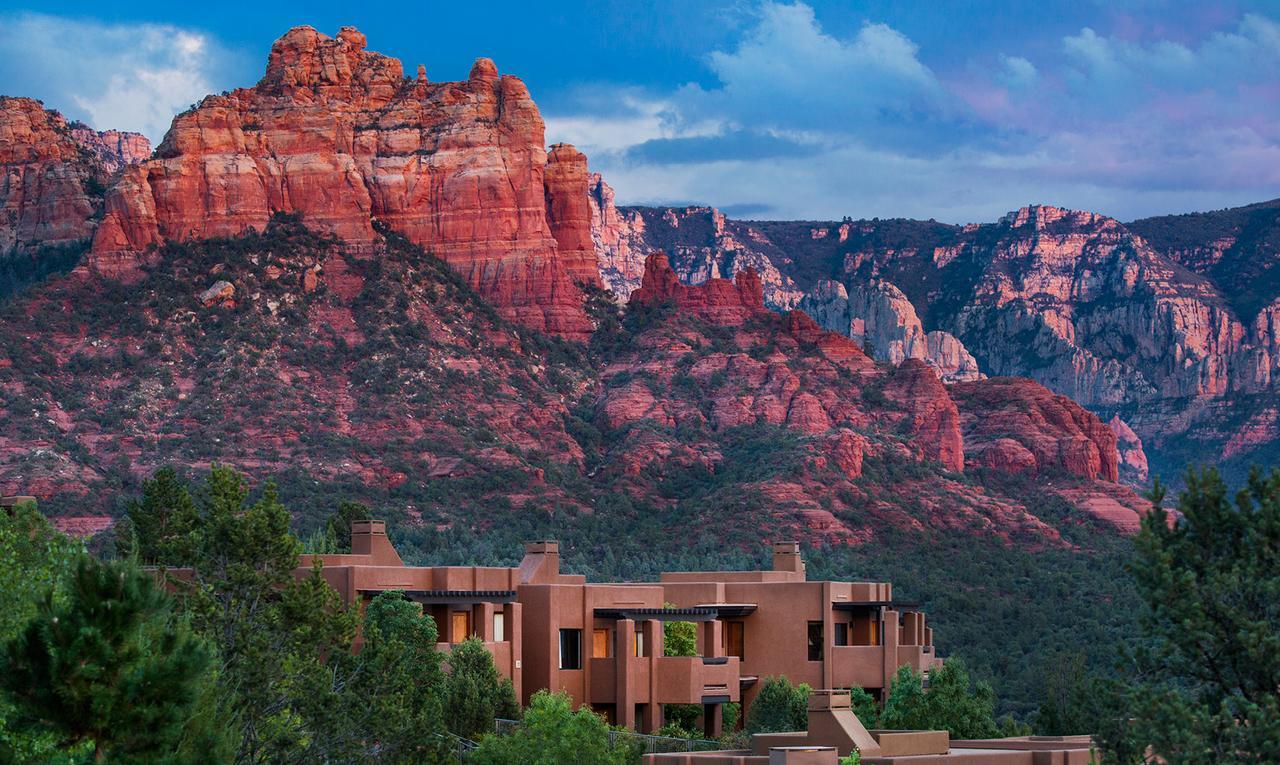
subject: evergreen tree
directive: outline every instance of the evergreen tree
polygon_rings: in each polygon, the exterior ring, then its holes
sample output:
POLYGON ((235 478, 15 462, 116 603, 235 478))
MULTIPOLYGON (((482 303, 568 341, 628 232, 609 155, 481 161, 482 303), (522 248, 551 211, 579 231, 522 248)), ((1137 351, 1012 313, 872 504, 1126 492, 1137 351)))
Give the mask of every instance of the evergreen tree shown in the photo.
POLYGON ((758 692, 747 711, 747 730, 751 733, 782 732, 807 730, 807 712, 810 687, 806 684, 794 685, 785 677, 765 677, 758 692))
MULTIPOLYGON (((64 604, 66 575, 83 551, 82 546, 54 529, 33 503, 26 503, 0 512, 0 582, 5 583, 0 588, 0 646, 17 637, 35 615, 40 605, 50 599, 56 605, 64 604)), ((54 737, 45 731, 15 730, 11 723, 15 711, 6 699, 0 697, 0 763, 57 762, 59 755, 54 737)))
POLYGON ((1181 519, 1172 519, 1163 507, 1164 490, 1157 484, 1151 495, 1154 506, 1136 539, 1135 583, 1147 607, 1141 625, 1149 641, 1132 659, 1136 681, 1127 712, 1137 724, 1107 737, 1106 746, 1119 762, 1143 759, 1147 745, 1169 765, 1184 763, 1272 763, 1280 761, 1280 581, 1280 470, 1252 472, 1245 488, 1232 496, 1217 471, 1211 470, 1189 473, 1178 503, 1181 519))
POLYGON ((331 515, 326 524, 326 534, 334 540, 335 551, 339 553, 350 553, 352 549, 351 529, 353 522, 371 519, 371 512, 369 507, 359 502, 347 500, 343 500, 339 504, 335 513, 331 515))
POLYGON ((585 707, 573 712, 570 696, 562 692, 554 693, 543 690, 534 695, 519 728, 508 736, 486 734, 477 749, 472 752, 470 761, 476 765, 629 765, 634 755, 627 746, 611 747, 608 727, 603 718, 585 707))
POLYGON ((196 506, 187 488, 172 467, 164 467, 143 483, 141 498, 130 501, 126 510, 127 521, 117 528, 117 552, 123 556, 136 555, 139 561, 145 565, 186 566, 191 562, 193 537, 198 521, 196 506))
POLYGON ((196 716, 212 661, 212 653, 172 611, 172 602, 149 575, 126 563, 103 563, 83 555, 68 582, 65 600, 60 603, 48 593, 24 631, 4 647, 5 674, 0 675, 0 685, 16 708, 14 723, 52 735, 61 749, 89 749, 94 762, 129 763, 212 763, 220 761, 220 738, 206 720, 196 716))
POLYGON ((478 739, 482 734, 493 731, 495 718, 513 719, 519 716, 519 707, 510 681, 501 677, 494 664, 492 656, 478 638, 472 637, 455 646, 448 657, 450 671, 445 683, 445 716, 447 727, 453 734, 469 739, 478 739))
POLYGON ((900 667, 892 681, 889 695, 878 722, 880 726, 890 729, 907 729, 946 730, 956 739, 975 739, 1021 734, 1029 732, 1009 719, 998 723, 995 718, 996 695, 988 683, 972 681, 962 660, 956 657, 947 660, 940 669, 931 672, 928 690, 923 689, 923 676, 907 666, 900 667))

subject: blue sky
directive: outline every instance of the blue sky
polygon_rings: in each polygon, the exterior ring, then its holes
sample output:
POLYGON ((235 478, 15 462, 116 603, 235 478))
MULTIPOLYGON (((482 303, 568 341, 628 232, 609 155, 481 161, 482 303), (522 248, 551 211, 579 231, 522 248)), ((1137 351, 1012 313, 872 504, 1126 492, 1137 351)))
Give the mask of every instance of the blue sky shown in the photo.
POLYGON ((258 3, 0 3, 0 93, 31 96, 95 126, 140 130, 158 141, 173 115, 206 93, 251 84, 260 76, 271 42, 292 25, 309 24, 329 34, 350 23, 367 34, 370 48, 402 59, 410 72, 421 62, 433 80, 460 79, 481 54, 527 82, 548 123, 548 143, 566 139, 585 151, 625 203, 711 203, 741 217, 812 218, 908 216, 958 222, 990 220, 1027 203, 1046 203, 1099 211, 1124 219, 1168 212, 1219 208, 1280 196, 1280 0, 1177 2, 1142 0, 863 2, 572 2, 258 3))

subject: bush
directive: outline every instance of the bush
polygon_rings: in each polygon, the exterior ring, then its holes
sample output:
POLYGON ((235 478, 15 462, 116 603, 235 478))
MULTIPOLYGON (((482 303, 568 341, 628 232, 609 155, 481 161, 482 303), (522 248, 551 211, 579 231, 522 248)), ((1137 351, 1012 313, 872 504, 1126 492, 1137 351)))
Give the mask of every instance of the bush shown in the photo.
POLYGON ((486 734, 469 760, 476 765, 629 765, 632 754, 628 748, 613 748, 610 743, 609 729, 603 718, 586 708, 573 711, 570 697, 564 692, 553 693, 543 690, 535 694, 523 718, 523 723, 515 732, 505 736, 486 734))
POLYGON ((766 677, 758 694, 748 709, 747 730, 751 733, 786 732, 807 730, 807 709, 810 687, 804 683, 794 687, 786 677, 766 677))

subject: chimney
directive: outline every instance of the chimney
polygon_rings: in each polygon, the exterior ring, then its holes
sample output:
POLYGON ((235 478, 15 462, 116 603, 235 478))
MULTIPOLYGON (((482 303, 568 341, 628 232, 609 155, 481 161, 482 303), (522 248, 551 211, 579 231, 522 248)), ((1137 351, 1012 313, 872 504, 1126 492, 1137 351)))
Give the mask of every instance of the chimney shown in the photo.
POLYGON ((519 581, 524 584, 553 583, 559 578, 560 557, 558 541, 548 541, 526 542, 525 547, 525 555, 519 566, 519 581))
POLYGON ((402 560, 386 535, 385 522, 374 520, 352 521, 351 535, 352 555, 367 555, 372 557, 372 564, 378 566, 403 566, 402 560))
POLYGON ((797 573, 803 575, 805 571, 805 564, 800 556, 799 543, 795 541, 782 541, 773 543, 773 571, 797 573))

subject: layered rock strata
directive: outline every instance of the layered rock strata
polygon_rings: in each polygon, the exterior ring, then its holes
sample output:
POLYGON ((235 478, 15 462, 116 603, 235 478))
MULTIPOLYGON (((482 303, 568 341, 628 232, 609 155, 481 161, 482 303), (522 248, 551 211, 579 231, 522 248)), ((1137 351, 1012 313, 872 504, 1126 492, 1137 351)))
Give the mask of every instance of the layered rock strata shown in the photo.
POLYGON ((568 146, 544 149, 544 124, 524 84, 516 76, 500 75, 492 61, 478 59, 465 82, 432 83, 423 75, 406 80, 400 61, 366 50, 365 36, 349 26, 332 39, 309 27, 297 27, 273 44, 264 78, 253 87, 207 97, 194 109, 178 116, 153 159, 128 168, 107 196, 105 217, 94 238, 90 267, 106 277, 135 279, 149 249, 166 241, 236 235, 250 228, 263 228, 274 213, 299 213, 305 222, 360 248, 376 240, 378 221, 443 259, 509 317, 536 328, 579 339, 590 332, 577 281, 598 282, 590 236, 585 157, 568 146))

